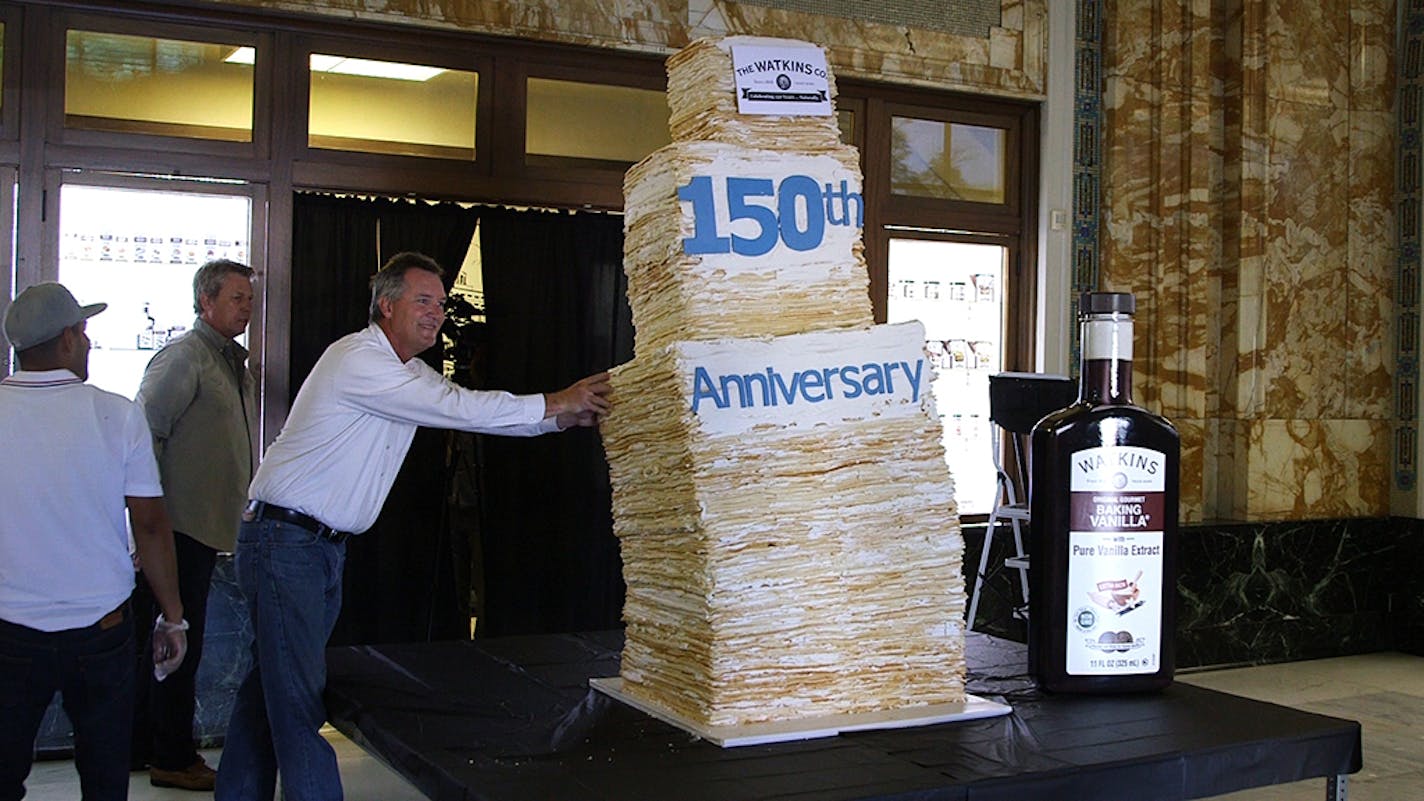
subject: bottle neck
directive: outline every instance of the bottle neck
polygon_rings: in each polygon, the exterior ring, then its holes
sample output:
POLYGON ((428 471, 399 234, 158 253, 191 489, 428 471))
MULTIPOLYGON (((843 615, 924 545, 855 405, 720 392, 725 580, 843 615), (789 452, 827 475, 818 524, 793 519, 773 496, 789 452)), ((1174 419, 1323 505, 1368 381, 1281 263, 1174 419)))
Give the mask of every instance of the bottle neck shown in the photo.
POLYGON ((1131 404, 1133 326, 1131 317, 1123 314, 1105 314, 1088 317, 1082 322, 1081 343, 1080 400, 1096 404, 1131 404))

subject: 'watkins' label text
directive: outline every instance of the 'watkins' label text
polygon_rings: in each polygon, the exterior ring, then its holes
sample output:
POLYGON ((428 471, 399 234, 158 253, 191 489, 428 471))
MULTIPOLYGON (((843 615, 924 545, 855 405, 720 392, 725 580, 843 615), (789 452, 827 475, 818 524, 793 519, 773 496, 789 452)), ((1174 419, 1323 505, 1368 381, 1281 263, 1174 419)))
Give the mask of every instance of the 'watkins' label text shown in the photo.
POLYGON ((1166 455, 1159 451, 1135 446, 1102 446, 1075 451, 1070 458, 1072 492, 1160 492, 1165 490, 1166 466, 1166 455))
POLYGON ((1124 448, 1117 453, 1115 463, 1109 464, 1109 455, 1102 453, 1103 449, 1096 449, 1079 453, 1075 463, 1076 469, 1086 472, 1101 470, 1107 467, 1138 470, 1148 475, 1154 475, 1161 467, 1161 453, 1124 448))
POLYGON ((738 67, 735 71, 736 76, 744 76, 757 73, 774 72, 790 72, 813 76, 824 79, 828 77, 828 72, 823 66, 815 65, 805 61, 783 58, 769 58, 755 61, 744 66, 738 67))

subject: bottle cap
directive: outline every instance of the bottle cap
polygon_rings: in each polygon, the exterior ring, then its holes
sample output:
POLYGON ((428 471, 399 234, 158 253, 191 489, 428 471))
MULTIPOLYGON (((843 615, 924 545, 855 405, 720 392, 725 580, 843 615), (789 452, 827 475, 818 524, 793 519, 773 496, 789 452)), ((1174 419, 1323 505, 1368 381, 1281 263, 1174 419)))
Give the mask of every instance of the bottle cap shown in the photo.
POLYGON ((1135 314, 1135 296, 1130 293, 1089 292, 1081 294, 1079 307, 1081 315, 1089 315, 1108 314, 1117 313, 1131 315, 1135 314))

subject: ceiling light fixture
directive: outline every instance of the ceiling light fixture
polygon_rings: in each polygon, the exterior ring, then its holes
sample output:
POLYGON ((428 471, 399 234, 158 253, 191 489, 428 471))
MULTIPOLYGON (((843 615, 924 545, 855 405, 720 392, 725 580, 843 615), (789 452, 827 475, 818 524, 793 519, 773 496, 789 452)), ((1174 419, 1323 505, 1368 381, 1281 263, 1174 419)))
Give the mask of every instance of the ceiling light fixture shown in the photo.
MULTIPOLYGON (((314 72, 334 73, 358 76, 424 82, 444 72, 443 68, 312 53, 310 57, 310 69, 314 72)), ((255 49, 247 46, 237 48, 223 60, 228 63, 251 65, 255 63, 255 49)))

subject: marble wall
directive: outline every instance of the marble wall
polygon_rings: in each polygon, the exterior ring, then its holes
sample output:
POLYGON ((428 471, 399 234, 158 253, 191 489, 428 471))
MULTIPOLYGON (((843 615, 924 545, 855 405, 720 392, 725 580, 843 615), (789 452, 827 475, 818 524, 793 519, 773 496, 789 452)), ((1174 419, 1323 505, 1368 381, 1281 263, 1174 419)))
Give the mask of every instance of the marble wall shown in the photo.
MULTIPOLYGON (((1344 519, 1183 526, 1179 540, 1177 668, 1239 664, 1260 664, 1391 650, 1424 655, 1424 576, 1415 568, 1424 561, 1424 521, 1411 518, 1354 518, 1344 519)), ((1011 604, 1019 600, 1016 572, 998 568, 987 580, 975 629, 1024 642, 1025 624, 1011 615, 1011 604)), ((983 528, 965 527, 966 565, 977 565, 983 528)), ((1001 565, 1008 536, 996 536, 990 564, 1001 565)))
POLYGON ((1047 76, 1047 0, 1002 0, 1000 23, 984 38, 776 9, 724 0, 348 0, 223 0, 222 4, 400 25, 438 28, 545 41, 670 54, 698 37, 743 34, 812 40, 824 46, 837 75, 1027 98, 1042 98, 1047 76))
POLYGON ((1409 535, 1401 540, 1398 552, 1398 567, 1401 583, 1397 597, 1399 601, 1397 608, 1399 617, 1391 647, 1395 650, 1424 657, 1424 574, 1417 569, 1418 565, 1424 564, 1424 522, 1409 517, 1409 535))
POLYGON ((1408 557, 1417 553, 1424 534, 1424 522, 1410 518, 1348 519, 1190 526, 1183 528, 1179 542, 1179 616, 1177 642, 1179 667, 1280 662, 1409 648, 1419 624, 1418 607, 1424 600, 1424 585, 1408 557))
POLYGON ((1177 422, 1183 437, 1182 520, 1288 520, 1388 514, 1394 257, 1394 0, 1308 0, 1289 4, 1252 0, 1220 6, 1177 0, 1121 0, 1108 4, 1104 31, 1105 111, 1102 266, 1103 288, 1135 292, 1139 296, 1137 378, 1139 399, 1177 422))

